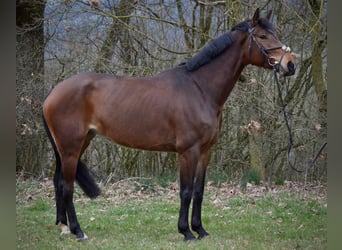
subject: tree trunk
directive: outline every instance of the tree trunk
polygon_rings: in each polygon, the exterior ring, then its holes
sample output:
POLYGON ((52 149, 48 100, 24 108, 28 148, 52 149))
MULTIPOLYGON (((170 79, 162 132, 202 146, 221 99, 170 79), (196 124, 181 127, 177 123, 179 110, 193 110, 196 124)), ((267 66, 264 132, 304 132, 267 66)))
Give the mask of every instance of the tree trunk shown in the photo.
POLYGON ((41 91, 43 91, 44 75, 44 35, 43 24, 44 10, 46 1, 38 0, 34 1, 17 1, 16 11, 17 43, 16 63, 17 77, 17 84, 16 88, 17 92, 17 105, 18 105, 23 94, 34 94, 32 99, 36 101, 41 101, 42 97, 41 91))
POLYGON ((130 18, 129 17, 138 1, 132 0, 121 0, 118 7, 116 12, 116 16, 113 20, 112 24, 109 28, 108 34, 107 35, 102 46, 94 68, 95 72, 104 73, 110 71, 108 67, 111 63, 113 54, 117 43, 122 35, 123 35, 125 31, 127 32, 126 26, 129 22, 130 18))
POLYGON ((312 62, 312 79, 317 97, 317 100, 319 108, 319 121, 324 135, 326 135, 327 122, 326 123, 327 105, 327 89, 325 85, 323 74, 323 61, 322 54, 325 47, 326 37, 322 33, 324 34, 323 28, 321 23, 322 9, 322 0, 309 0, 309 3, 312 10, 313 16, 311 22, 313 29, 311 33, 311 40, 313 44, 312 49, 312 54, 311 58, 312 62))
POLYGON ((17 150, 16 159, 17 169, 32 172, 34 168, 40 167, 41 159, 39 153, 44 153, 37 149, 46 144, 42 142, 41 134, 42 130, 40 125, 41 117, 41 105, 45 95, 44 80, 44 37, 43 20, 46 0, 32 0, 30 1, 16 1, 16 37, 17 41, 16 50, 16 97, 16 152, 17 150))
MULTIPOLYGON (((182 1, 178 0, 176 0, 176 3, 180 25, 183 29, 184 38, 188 49, 192 50, 194 47, 194 34, 193 30, 189 28, 184 17, 183 9, 183 5, 182 1)), ((196 10, 197 4, 196 4, 193 10, 194 11, 196 10)), ((194 19, 194 16, 193 17, 194 19)))

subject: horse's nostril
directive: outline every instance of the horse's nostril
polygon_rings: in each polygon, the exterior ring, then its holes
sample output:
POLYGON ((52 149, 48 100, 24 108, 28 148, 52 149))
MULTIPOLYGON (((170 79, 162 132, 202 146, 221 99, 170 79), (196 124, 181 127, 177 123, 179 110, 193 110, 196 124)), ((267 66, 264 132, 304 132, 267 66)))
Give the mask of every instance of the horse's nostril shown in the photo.
POLYGON ((287 65, 289 73, 289 74, 293 75, 294 74, 296 69, 295 68, 294 62, 293 64, 290 60, 287 65))

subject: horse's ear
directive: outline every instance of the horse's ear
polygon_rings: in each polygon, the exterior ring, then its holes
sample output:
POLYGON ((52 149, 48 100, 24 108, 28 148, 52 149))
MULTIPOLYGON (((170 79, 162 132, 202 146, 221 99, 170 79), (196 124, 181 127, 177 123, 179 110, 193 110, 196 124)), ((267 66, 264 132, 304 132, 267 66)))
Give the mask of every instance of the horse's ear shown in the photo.
POLYGON ((260 12, 259 8, 257 8, 253 16, 252 21, 252 26, 255 26, 257 24, 260 17, 260 12))
POLYGON ((268 19, 269 21, 272 14, 272 10, 270 10, 267 15, 266 17, 267 21, 268 19))

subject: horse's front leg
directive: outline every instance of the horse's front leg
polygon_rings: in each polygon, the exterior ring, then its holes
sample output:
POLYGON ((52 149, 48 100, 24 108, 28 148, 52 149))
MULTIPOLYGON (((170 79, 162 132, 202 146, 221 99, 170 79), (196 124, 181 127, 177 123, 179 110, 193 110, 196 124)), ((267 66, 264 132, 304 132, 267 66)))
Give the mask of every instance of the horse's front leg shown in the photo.
POLYGON ((204 190, 205 176, 208 163, 210 159, 210 152, 209 150, 202 154, 201 155, 196 170, 194 187, 193 202, 192 217, 191 224, 192 230, 193 230, 198 233, 198 237, 199 239, 204 238, 204 237, 209 235, 203 227, 202 225, 201 212, 203 197, 204 190))
POLYGON ((178 225, 178 232, 184 235, 184 240, 191 240, 196 239, 192 232, 191 233, 188 220, 189 208, 193 193, 193 186, 195 171, 199 156, 198 150, 192 148, 180 154, 179 155, 179 160, 180 182, 180 207, 178 225))

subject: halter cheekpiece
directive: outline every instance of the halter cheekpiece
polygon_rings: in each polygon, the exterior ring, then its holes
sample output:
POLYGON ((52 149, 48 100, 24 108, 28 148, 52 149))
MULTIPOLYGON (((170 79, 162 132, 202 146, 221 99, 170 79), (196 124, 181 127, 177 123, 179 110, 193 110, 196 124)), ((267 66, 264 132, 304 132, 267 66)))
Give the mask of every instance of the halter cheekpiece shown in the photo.
POLYGON ((291 52, 291 48, 289 46, 283 45, 266 48, 259 42, 258 41, 253 33, 256 28, 256 26, 254 26, 247 29, 250 37, 250 41, 248 49, 249 51, 249 56, 251 53, 252 42, 253 40, 258 47, 263 55, 267 58, 268 62, 269 65, 275 69, 279 69, 279 65, 281 68, 281 62, 285 54, 291 52), (279 61, 269 55, 268 52, 273 50, 277 50, 278 49, 282 49, 283 51, 283 53, 279 61))

